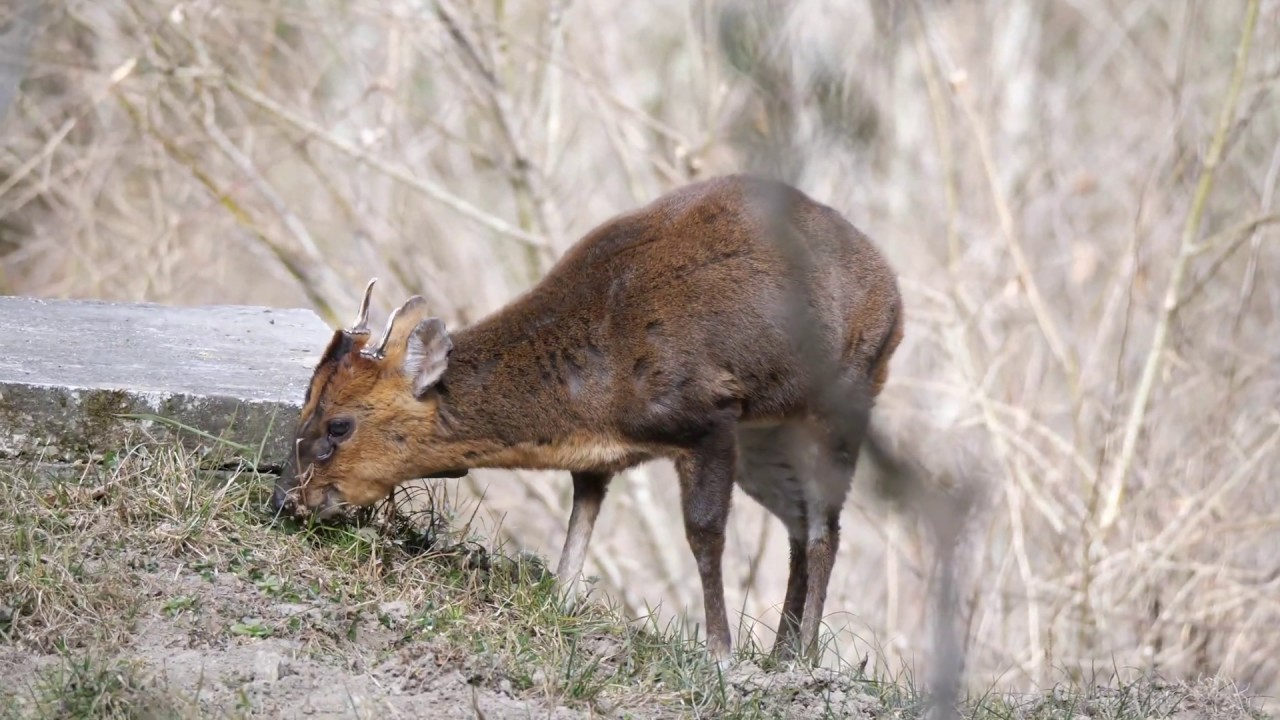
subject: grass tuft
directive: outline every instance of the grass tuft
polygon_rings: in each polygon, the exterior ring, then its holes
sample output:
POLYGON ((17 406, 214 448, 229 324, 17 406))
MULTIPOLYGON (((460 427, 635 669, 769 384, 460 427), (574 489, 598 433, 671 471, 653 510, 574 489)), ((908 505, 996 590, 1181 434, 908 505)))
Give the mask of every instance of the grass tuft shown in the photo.
MULTIPOLYGON (((46 468, 9 469, 0 483, 0 598, 4 598, 0 668, 8 680, 0 693, 7 718, 108 718, 272 715, 325 698, 361 717, 365 706, 420 714, 443 700, 472 702, 470 692, 496 704, 485 716, 501 717, 502 703, 562 708, 567 712, 614 717, 816 718, 924 715, 926 705, 906 673, 893 677, 855 661, 838 671, 777 666, 747 627, 739 629, 736 663, 726 671, 707 661, 694 631, 681 622, 659 623, 657 613, 631 620, 604 598, 567 603, 543 559, 471 535, 467 508, 452 505, 446 485, 413 488, 334 527, 278 520, 266 508, 271 479, 249 469, 211 470, 199 454, 161 443, 143 443, 117 454, 109 465, 86 467, 78 478, 59 480, 46 468)), ((1063 686, 1039 698, 988 696, 969 700, 965 715, 985 718, 1152 718, 1202 710, 1206 716, 1258 718, 1240 694, 1148 682, 1116 688, 1063 686)))

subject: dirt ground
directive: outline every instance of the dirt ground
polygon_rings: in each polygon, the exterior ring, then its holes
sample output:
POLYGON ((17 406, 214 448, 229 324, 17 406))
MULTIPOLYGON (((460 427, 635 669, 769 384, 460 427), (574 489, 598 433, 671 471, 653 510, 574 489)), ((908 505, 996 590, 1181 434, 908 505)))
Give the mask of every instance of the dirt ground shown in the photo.
POLYGON ((566 611, 541 558, 511 557, 467 535, 457 517, 433 510, 427 518, 333 528, 285 528, 263 511, 268 482, 248 472, 210 475, 181 450, 153 447, 129 453, 106 468, 90 468, 79 481, 51 480, 39 471, 5 472, 0 491, 0 718, 129 717, 488 718, 847 717, 874 714, 884 703, 857 674, 769 668, 744 659, 722 675, 681 628, 638 627, 594 600, 566 611))
MULTIPOLYGON (((134 447, 73 479, 53 479, 39 468, 0 473, 0 718, 485 718, 789 718, 924 717, 927 709, 918 680, 905 672, 894 675, 847 658, 836 670, 779 665, 740 631, 736 664, 721 673, 684 626, 664 627, 623 615, 595 596, 567 610, 543 558, 507 554, 468 533, 466 511, 433 499, 412 519, 399 514, 334 528, 283 526, 264 510, 270 481, 249 471, 205 471, 199 457, 165 445, 134 447)), ((1045 693, 1026 696, 978 692, 960 701, 963 716, 985 720, 1032 718, 1143 720, 1159 717, 1226 719, 1261 718, 1256 702, 1225 682, 1175 683, 1124 680, 1118 684, 1066 683, 1045 693)))
MULTIPOLYGON (((229 572, 206 579, 177 563, 164 563, 135 577, 147 599, 136 618, 134 631, 116 652, 110 667, 129 669, 130 701, 210 717, 351 718, 387 717, 459 719, 630 717, 687 717, 688 710, 658 702, 648 707, 621 707, 604 697, 579 710, 566 707, 555 698, 517 691, 496 658, 463 654, 448 640, 403 642, 404 631, 412 620, 411 609, 401 602, 386 603, 363 614, 323 603, 272 601, 250 582, 229 572), (294 637, 260 637, 252 628, 281 627, 297 627, 294 637), (337 647, 325 647, 338 638, 337 647)), ((732 667, 727 676, 730 692, 743 695, 765 692, 790 694, 785 716, 797 718, 873 716, 881 703, 853 689, 852 678, 764 671, 750 662, 732 667)), ((62 662, 62 657, 0 646, 0 672, 19 706, 28 706, 62 662)), ((616 639, 601 636, 588 651, 604 662, 623 649, 616 639)), ((535 686, 547 680, 534 677, 535 686)))
MULTIPOLYGON (((209 715, 328 718, 375 717, 505 718, 548 716, 541 703, 524 701, 477 684, 465 668, 425 644, 402 650, 381 661, 373 660, 395 642, 395 632, 369 619, 360 619, 347 630, 361 655, 347 660, 308 653, 306 639, 254 637, 253 631, 238 629, 263 626, 263 620, 303 618, 316 626, 340 620, 321 607, 310 604, 271 602, 232 574, 219 574, 213 582, 181 573, 181 568, 174 567, 142 576, 154 600, 138 617, 136 632, 122 656, 137 663, 140 678, 151 683, 178 704, 196 703, 209 715), (164 599, 176 595, 188 599, 202 612, 164 610, 164 599)), ((12 687, 35 682, 39 671, 56 665, 60 658, 10 651, 0 655, 0 670, 12 687)), ((579 717, 578 713, 561 710, 549 717, 579 717)), ((386 608, 388 617, 397 618, 397 608, 386 608)))

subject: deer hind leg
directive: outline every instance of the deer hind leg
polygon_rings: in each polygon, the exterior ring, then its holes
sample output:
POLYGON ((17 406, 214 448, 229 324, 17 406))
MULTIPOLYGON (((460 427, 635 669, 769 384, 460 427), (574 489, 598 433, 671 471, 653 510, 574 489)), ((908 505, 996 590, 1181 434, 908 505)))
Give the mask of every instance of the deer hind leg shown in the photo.
POLYGON ((675 464, 679 480, 683 516, 687 539, 697 565, 703 592, 708 654, 723 666, 729 659, 731 639, 725 602, 722 568, 725 533, 734 483, 736 460, 734 431, 730 427, 713 429, 704 440, 677 459, 675 464))
POLYGON ((799 633, 799 641, 802 652, 812 664, 817 664, 821 654, 817 646, 818 629, 821 622, 830 579, 839 545, 841 511, 851 486, 861 441, 861 434, 850 437, 835 437, 813 426, 796 426, 790 446, 800 470, 804 496, 807 537, 805 550, 808 572, 805 605, 799 633))
POLYGON ((567 591, 567 600, 572 606, 580 593, 580 577, 584 564, 587 549, 612 476, 601 473, 573 473, 573 493, 572 508, 565 540, 556 573, 557 581, 567 591))
POLYGON ((795 653, 797 636, 804 616, 809 580, 809 565, 807 547, 808 527, 806 518, 807 506, 801 481, 795 468, 793 454, 788 446, 788 430, 780 425, 763 427, 745 427, 738 430, 739 466, 738 486, 749 496, 758 502, 782 522, 788 533, 790 562, 787 586, 773 650, 775 658, 789 660, 795 653))

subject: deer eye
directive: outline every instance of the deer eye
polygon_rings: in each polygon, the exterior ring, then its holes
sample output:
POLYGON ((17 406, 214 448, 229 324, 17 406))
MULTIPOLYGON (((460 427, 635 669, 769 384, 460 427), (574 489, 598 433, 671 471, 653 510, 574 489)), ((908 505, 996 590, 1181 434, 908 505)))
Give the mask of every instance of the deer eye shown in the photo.
POLYGON ((352 426, 350 419, 346 418, 334 418, 329 421, 327 427, 327 435, 332 440, 339 440, 344 438, 351 432, 352 426))

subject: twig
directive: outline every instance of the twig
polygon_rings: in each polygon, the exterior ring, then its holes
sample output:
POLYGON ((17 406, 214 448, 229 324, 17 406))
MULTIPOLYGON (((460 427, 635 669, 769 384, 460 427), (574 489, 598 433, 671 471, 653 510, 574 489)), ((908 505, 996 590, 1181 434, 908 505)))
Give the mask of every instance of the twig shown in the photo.
POLYGON ((951 121, 942 93, 942 85, 938 77, 938 68, 929 50, 921 15, 922 11, 917 2, 912 4, 914 22, 917 31, 915 44, 931 107, 936 141, 941 163, 942 182, 946 204, 946 230, 947 266, 952 272, 956 270, 960 255, 959 240, 956 224, 958 205, 954 151, 952 146, 951 121))
POLYGON ((1202 169, 1189 214, 1185 223, 1178 253, 1174 260, 1162 307, 1154 329, 1151 344, 1135 396, 1127 417, 1119 456, 1108 479, 1108 492, 1099 525, 1103 530, 1110 528, 1117 518, 1124 494, 1124 487, 1134 458, 1137 442, 1160 367, 1171 322, 1178 308, 1183 279, 1190 260, 1197 250, 1195 240, 1213 183, 1215 172, 1222 159, 1223 149, 1232 123, 1246 68, 1261 0, 1250 0, 1246 12, 1232 76, 1216 130, 1202 169))
POLYGON ((11 7, 0 14, 0 122, 4 119, 11 106, 18 96, 21 82, 27 74, 35 37, 39 35, 39 26, 46 12, 53 7, 38 0, 28 0, 21 2, 10 1, 11 7))
POLYGON ((594 92, 615 110, 619 110, 625 116, 633 119, 647 131, 659 136, 675 145, 686 147, 692 144, 689 138, 679 130, 637 107, 633 107, 617 95, 607 84, 596 79, 572 62, 552 54, 540 44, 533 43, 522 37, 512 34, 497 24, 482 17, 476 17, 476 23, 503 39, 511 48, 522 48, 532 57, 554 65, 562 72, 581 83, 583 87, 594 92))
MULTIPOLYGON (((952 90, 966 119, 971 126, 998 221, 1021 285, 1027 296, 1027 301, 1051 351, 1061 366, 1071 387, 1073 399, 1077 396, 1076 389, 1078 378, 1077 364, 1053 318, 1041 293, 1015 227, 1012 211, 999 178, 988 135, 984 129, 968 93, 963 91, 965 80, 962 73, 952 71, 949 75, 952 90)), ((926 38, 928 37, 928 28, 924 27, 926 38)))
MULTIPOLYGON (((470 40, 442 1, 437 1, 436 6, 437 15, 449 30, 448 34, 467 60, 465 65, 478 75, 484 89, 485 98, 510 155, 510 173, 513 187, 518 194, 523 194, 534 209, 540 230, 552 247, 558 247, 563 237, 562 224, 557 209, 548 196, 542 174, 524 147, 514 125, 514 110, 509 92, 498 77, 496 60, 492 59, 487 64, 482 60, 474 42, 470 40)), ((540 262, 550 259, 545 244, 540 262)))
POLYGON ((653 480, 650 468, 641 466, 627 471, 625 477, 630 499, 637 505, 639 510, 637 514, 652 555, 657 559, 664 588, 678 588, 680 574, 679 546, 668 541, 669 533, 663 529, 659 521, 663 514, 654 499, 651 490, 653 480))
POLYGON ((561 119, 563 112, 562 72, 559 67, 564 45, 564 18, 571 0, 551 0, 547 8, 548 40, 547 56, 542 70, 546 105, 546 113, 545 128, 546 132, 544 156, 547 163, 554 167, 561 133, 561 119))
POLYGON ((334 303, 347 304, 352 298, 339 277, 333 271, 330 265, 326 263, 322 252, 306 227, 254 165, 252 161, 230 140, 216 123, 213 103, 206 88, 201 90, 201 101, 204 109, 202 121, 206 133, 216 146, 244 175, 274 211, 285 227, 295 238, 312 264, 311 274, 314 280, 319 281, 323 287, 321 291, 334 303))
POLYGON ((991 405, 976 379, 977 373, 971 354, 959 338, 958 331, 953 333, 953 353, 970 385, 970 391, 981 411, 999 459, 1006 467, 1006 472, 1015 481, 1005 491, 1011 537, 1011 549, 1025 589, 1028 634, 1032 663, 1039 663, 1043 657, 1040 640, 1042 628, 1040 605, 1032 589, 1035 582, 1035 576, 1026 547, 1026 531, 1018 489, 1024 490, 1041 513, 1052 524, 1054 534, 1062 533, 1064 525, 1059 512, 1050 503, 1047 497, 1038 496, 1032 483, 1013 460, 1013 453, 995 418, 991 405))
POLYGON ((114 91, 116 87, 131 75, 137 66, 137 57, 132 57, 121 63, 110 75, 107 84, 96 92, 89 103, 77 114, 66 119, 58 129, 46 142, 39 152, 34 154, 25 162, 9 174, 0 185, 0 198, 6 194, 38 166, 54 153, 57 148, 83 118, 97 111, 102 100, 114 91))
MULTIPOLYGON (((1251 250, 1239 296, 1233 327, 1238 332, 1248 302, 1253 293, 1257 267, 1257 255, 1260 243, 1260 239, 1255 230, 1250 235, 1251 250)), ((1263 193, 1260 205, 1265 209, 1269 209, 1272 205, 1278 180, 1280 176, 1280 142, 1278 142, 1273 153, 1272 159, 1265 179, 1263 193)))
MULTIPOLYGON (((1255 247, 1258 243, 1257 230, 1269 224, 1280 223, 1280 212, 1256 217, 1219 232, 1204 242, 1197 244, 1193 252, 1198 253, 1206 251, 1226 242, 1227 247, 1218 255, 1200 280, 1178 299, 1176 310, 1186 305, 1205 288, 1221 266, 1246 242, 1252 240, 1255 247)), ((1252 272, 1247 272, 1245 290, 1251 286, 1252 272)), ((1242 289, 1239 305, 1243 305, 1248 293, 1242 289)), ((1252 263, 1249 268, 1255 268, 1257 263, 1252 263)), ((1237 311, 1237 325, 1240 312, 1237 311)))
POLYGON ((472 205, 429 180, 417 177, 401 168, 369 154, 353 144, 334 135, 310 120, 295 113, 231 75, 214 71, 200 75, 203 80, 220 79, 229 90, 243 99, 307 135, 314 137, 355 160, 361 162, 446 206, 485 227, 538 249, 546 248, 544 240, 472 205))
POLYGON ((158 142, 170 158, 187 170, 236 220, 240 225, 253 234, 272 252, 294 278, 298 280, 305 294, 319 313, 329 322, 337 322, 337 316, 325 295, 318 291, 307 269, 256 224, 251 214, 226 192, 220 188, 211 175, 203 170, 192 156, 180 148, 172 139, 165 136, 147 121, 142 112, 127 99, 123 93, 116 91, 115 98, 138 128, 158 142))

